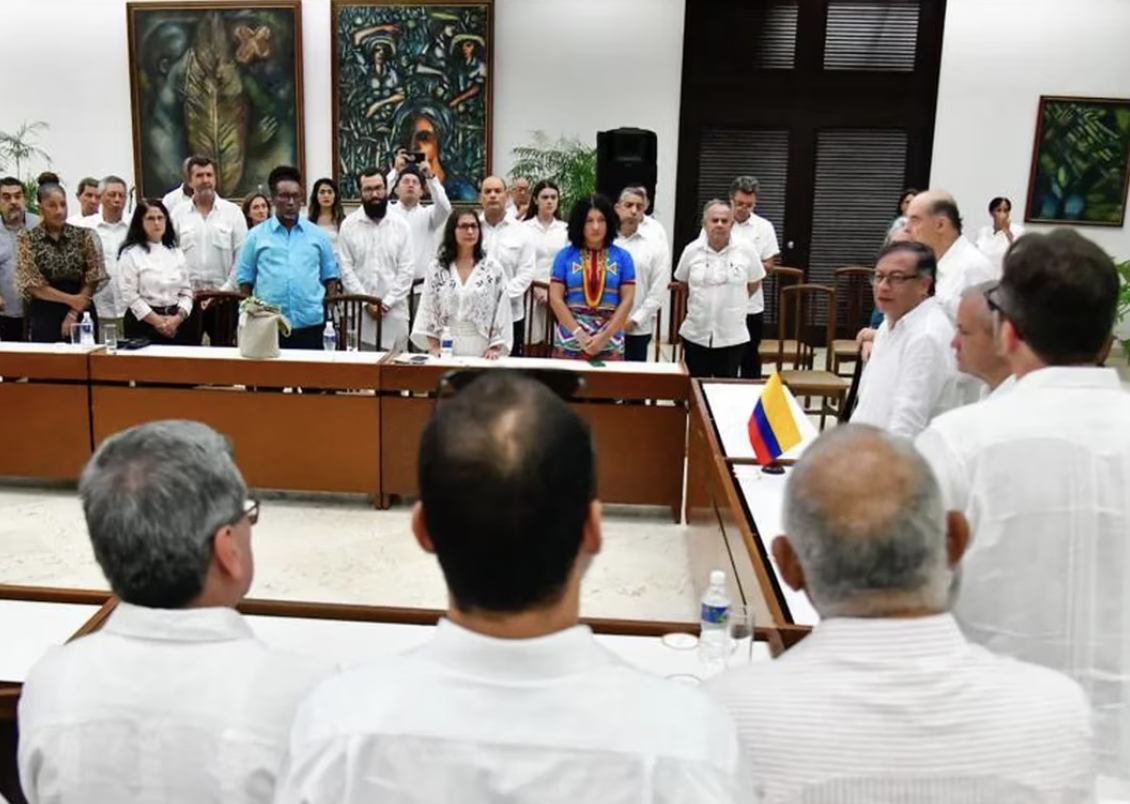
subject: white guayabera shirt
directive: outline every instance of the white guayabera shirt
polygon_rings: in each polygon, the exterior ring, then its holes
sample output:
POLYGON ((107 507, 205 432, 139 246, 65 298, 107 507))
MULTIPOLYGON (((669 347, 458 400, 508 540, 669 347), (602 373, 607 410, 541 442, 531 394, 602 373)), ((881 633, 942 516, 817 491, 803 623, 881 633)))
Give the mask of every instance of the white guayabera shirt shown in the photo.
POLYGON ((360 206, 346 218, 341 227, 339 237, 340 271, 345 293, 379 297, 388 309, 382 320, 382 344, 376 344, 376 323, 366 314, 362 326, 362 342, 388 350, 405 348, 409 334, 409 314, 407 302, 415 272, 411 233, 407 222, 399 217, 387 215, 378 222, 372 220, 360 206))
POLYGON ((651 802, 748 802, 751 796, 733 724, 720 706, 698 692, 634 669, 596 643, 588 627, 579 626, 542 638, 502 640, 482 636, 442 619, 432 642, 414 652, 333 678, 305 701, 295 722, 287 763, 279 785, 278 804, 434 804, 442 801, 463 804, 544 804, 548 802, 599 802, 603 804, 647 804, 651 802))
POLYGON ((962 562, 963 575, 955 612, 969 638, 995 651, 1060 670, 1079 682, 1092 702, 1096 719, 1096 744, 1103 774, 1121 778, 1130 793, 1130 582, 1130 399, 1113 368, 1044 368, 1019 378, 1009 391, 938 418, 916 441, 937 476, 948 508, 966 513, 974 537, 962 562))
POLYGON ((19 772, 24 793, 31 804, 126 804, 223 802, 227 804, 270 804, 286 745, 287 734, 301 698, 335 668, 323 660, 280 652, 258 641, 239 613, 227 608, 164 610, 119 604, 100 631, 50 651, 31 671, 19 703, 19 772))
POLYGON ((704 689, 724 703, 736 722, 756 790, 754 801, 768 804, 807 802, 818 804, 1062 804, 1092 801, 1095 782, 1088 704, 1081 689, 1071 679, 1047 669, 1001 657, 965 640, 951 614, 911 619, 879 618, 827 618, 807 637, 774 662, 748 665, 711 679, 704 689))

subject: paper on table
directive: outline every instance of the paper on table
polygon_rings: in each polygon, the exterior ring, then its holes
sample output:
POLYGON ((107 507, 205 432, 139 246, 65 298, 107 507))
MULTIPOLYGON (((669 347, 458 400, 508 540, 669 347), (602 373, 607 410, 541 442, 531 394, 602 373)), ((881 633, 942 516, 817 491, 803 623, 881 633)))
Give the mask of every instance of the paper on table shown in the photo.
POLYGON ((31 668, 52 647, 63 644, 72 636, 98 611, 99 607, 94 605, 70 604, 32 601, 0 600, 0 681, 24 683, 31 668))
MULTIPOLYGON (((710 410, 722 442, 722 448, 726 457, 737 458, 754 458, 755 454, 748 435, 748 421, 764 387, 763 383, 703 383, 702 387, 710 406, 710 410)), ((785 459, 796 459, 819 434, 791 393, 785 388, 785 394, 797 423, 802 439, 801 443, 781 456, 785 459)))

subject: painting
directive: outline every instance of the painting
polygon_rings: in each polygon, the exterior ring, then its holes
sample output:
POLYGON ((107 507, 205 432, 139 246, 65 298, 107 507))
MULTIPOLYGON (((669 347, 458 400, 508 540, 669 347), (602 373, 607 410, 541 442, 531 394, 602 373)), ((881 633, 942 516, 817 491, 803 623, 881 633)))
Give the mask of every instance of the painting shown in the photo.
POLYGON ((1128 185, 1130 181, 1130 100, 1087 98, 1041 97, 1040 102, 1025 221, 1044 223, 1069 223, 1079 225, 1122 226, 1125 218, 1128 185))
POLYGON ((380 3, 333 0, 331 7, 333 93, 334 171, 344 200, 355 201, 359 196, 357 173, 368 167, 389 168, 399 148, 428 159, 452 203, 476 201, 480 181, 489 174, 492 98, 493 3, 488 0, 469 2, 430 0, 407 3, 380 3))
POLYGON ((144 197, 159 197, 181 182, 182 162, 188 155, 205 154, 216 160, 217 193, 228 198, 240 198, 263 186, 271 169, 282 164, 303 167, 303 124, 301 0, 245 1, 239 2, 152 2, 127 4, 136 184, 144 197))

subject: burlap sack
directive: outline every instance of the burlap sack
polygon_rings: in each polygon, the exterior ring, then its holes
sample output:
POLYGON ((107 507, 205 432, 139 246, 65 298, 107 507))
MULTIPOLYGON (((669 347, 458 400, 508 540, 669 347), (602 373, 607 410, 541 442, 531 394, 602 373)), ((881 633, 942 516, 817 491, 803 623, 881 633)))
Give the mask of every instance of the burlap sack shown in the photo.
POLYGON ((238 344, 241 357, 253 359, 272 359, 280 356, 279 339, 280 330, 284 336, 290 335, 291 327, 289 322, 281 313, 278 307, 269 305, 254 297, 250 297, 241 302, 238 329, 238 344))

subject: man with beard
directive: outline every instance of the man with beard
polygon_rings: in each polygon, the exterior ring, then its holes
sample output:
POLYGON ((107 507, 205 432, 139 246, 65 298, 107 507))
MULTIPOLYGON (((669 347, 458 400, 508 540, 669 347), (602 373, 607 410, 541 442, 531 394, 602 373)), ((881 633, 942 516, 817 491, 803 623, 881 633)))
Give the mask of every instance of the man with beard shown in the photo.
POLYGON ((338 244, 341 258, 341 274, 346 293, 377 296, 382 303, 368 305, 361 335, 362 346, 371 349, 406 349, 409 330, 408 298, 415 273, 415 256, 409 224, 399 215, 387 215, 389 202, 385 178, 376 167, 371 167, 360 173, 359 182, 362 205, 347 217, 341 227, 338 244), (380 343, 376 336, 378 320, 382 321, 380 343))
MULTIPOLYGON (((304 193, 300 174, 295 167, 279 166, 272 170, 268 179, 275 215, 248 232, 237 274, 240 290, 245 294, 253 294, 266 303, 279 307, 291 326, 291 335, 280 338, 280 348, 317 350, 322 348, 325 295, 339 290, 339 275, 330 240, 317 225, 299 214, 304 193)), ((196 185, 194 199, 200 196, 200 187, 196 185)))
POLYGON ((7 176, 0 179, 0 254, 0 341, 24 341, 24 314, 22 297, 16 286, 16 237, 22 230, 32 228, 39 223, 39 217, 27 212, 24 185, 18 178, 7 176))

